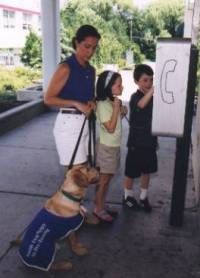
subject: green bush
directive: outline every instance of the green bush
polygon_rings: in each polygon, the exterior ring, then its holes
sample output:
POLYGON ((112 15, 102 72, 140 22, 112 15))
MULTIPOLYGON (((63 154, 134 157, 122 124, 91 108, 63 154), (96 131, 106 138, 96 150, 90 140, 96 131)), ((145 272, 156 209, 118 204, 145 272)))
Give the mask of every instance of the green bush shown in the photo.
POLYGON ((33 81, 37 80, 41 78, 41 72, 37 70, 29 69, 31 68, 23 68, 7 69, 3 68, 5 67, 0 67, 0 93, 4 93, 8 91, 12 91, 15 92, 20 89, 24 88, 31 85, 33 82, 33 81))
POLYGON ((17 100, 16 95, 14 92, 8 91, 6 92, 0 92, 0 104, 7 103, 15 102, 17 100))

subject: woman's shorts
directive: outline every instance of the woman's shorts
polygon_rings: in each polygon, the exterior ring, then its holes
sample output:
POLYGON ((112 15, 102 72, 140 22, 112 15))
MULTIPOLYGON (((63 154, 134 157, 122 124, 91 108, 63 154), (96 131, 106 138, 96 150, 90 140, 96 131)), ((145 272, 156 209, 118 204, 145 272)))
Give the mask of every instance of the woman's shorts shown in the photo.
POLYGON ((129 147, 128 152, 126 157, 125 168, 125 175, 128 177, 132 178, 136 178, 141 176, 141 174, 148 174, 152 173, 157 172, 157 154, 155 149, 147 148, 140 148, 130 149, 129 147))
MULTIPOLYGON (((65 166, 69 165, 73 153, 80 133, 81 128, 83 124, 85 118, 85 114, 68 114, 59 112, 56 119, 53 132, 54 134, 57 151, 59 156, 60 164, 65 166)), ((74 164, 79 164, 87 161, 88 149, 88 133, 89 135, 88 126, 88 119, 85 124, 84 128, 78 148, 77 152, 75 157, 74 164)))
POLYGON ((120 147, 113 147, 104 145, 99 143, 97 146, 97 166, 100 167, 100 173, 107 174, 115 174, 119 168, 120 164, 120 147))

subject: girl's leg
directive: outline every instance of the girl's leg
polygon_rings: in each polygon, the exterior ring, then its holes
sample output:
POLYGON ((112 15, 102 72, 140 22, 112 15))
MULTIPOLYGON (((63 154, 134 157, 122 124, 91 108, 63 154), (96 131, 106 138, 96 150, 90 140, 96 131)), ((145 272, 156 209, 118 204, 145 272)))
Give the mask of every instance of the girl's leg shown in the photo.
POLYGON ((114 174, 100 174, 100 177, 98 186, 96 187, 95 202, 95 212, 97 212, 97 213, 103 210, 104 209, 106 193, 107 193, 109 184, 111 179, 112 179, 113 175, 114 174))

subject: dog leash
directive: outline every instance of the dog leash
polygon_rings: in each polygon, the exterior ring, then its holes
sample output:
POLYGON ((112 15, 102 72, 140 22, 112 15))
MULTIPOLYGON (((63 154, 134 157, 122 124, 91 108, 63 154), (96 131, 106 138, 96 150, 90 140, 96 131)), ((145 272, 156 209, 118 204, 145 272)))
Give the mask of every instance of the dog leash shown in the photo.
MULTIPOLYGON (((90 167, 95 167, 96 165, 96 154, 95 150, 96 136, 96 118, 95 113, 96 112, 92 111, 89 116, 88 121, 89 132, 88 151, 88 163, 90 167), (92 148, 93 150, 93 157, 92 154, 92 148), (92 146, 93 143, 93 148, 92 146)), ((72 157, 68 167, 68 169, 71 169, 73 166, 74 160, 79 146, 81 137, 84 129, 87 118, 88 117, 85 117, 78 137, 74 151, 72 155, 72 157)))
POLYGON ((80 141, 84 128, 87 118, 86 116, 85 116, 80 132, 76 143, 74 151, 72 155, 71 160, 69 164, 68 169, 71 169, 73 166, 74 161, 79 145, 80 141))
POLYGON ((89 124, 89 133, 88 150, 88 163, 90 167, 96 167, 96 116, 94 111, 92 111, 89 117, 88 126, 89 124), (92 151, 93 149, 93 153, 92 155, 92 151))
POLYGON ((125 115, 124 117, 128 123, 129 125, 130 123, 130 122, 127 116, 125 115))

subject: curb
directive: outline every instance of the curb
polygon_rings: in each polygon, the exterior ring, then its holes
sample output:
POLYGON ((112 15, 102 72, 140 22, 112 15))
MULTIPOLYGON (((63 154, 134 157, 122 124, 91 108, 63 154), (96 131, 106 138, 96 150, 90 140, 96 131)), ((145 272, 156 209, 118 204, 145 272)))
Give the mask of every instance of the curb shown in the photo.
POLYGON ((2 113, 0 113, 0 135, 1 135, 17 127, 22 125, 26 122, 30 120, 34 117, 39 115, 44 112, 48 111, 48 109, 44 104, 43 99, 39 99, 41 100, 35 100, 11 109, 2 113))

